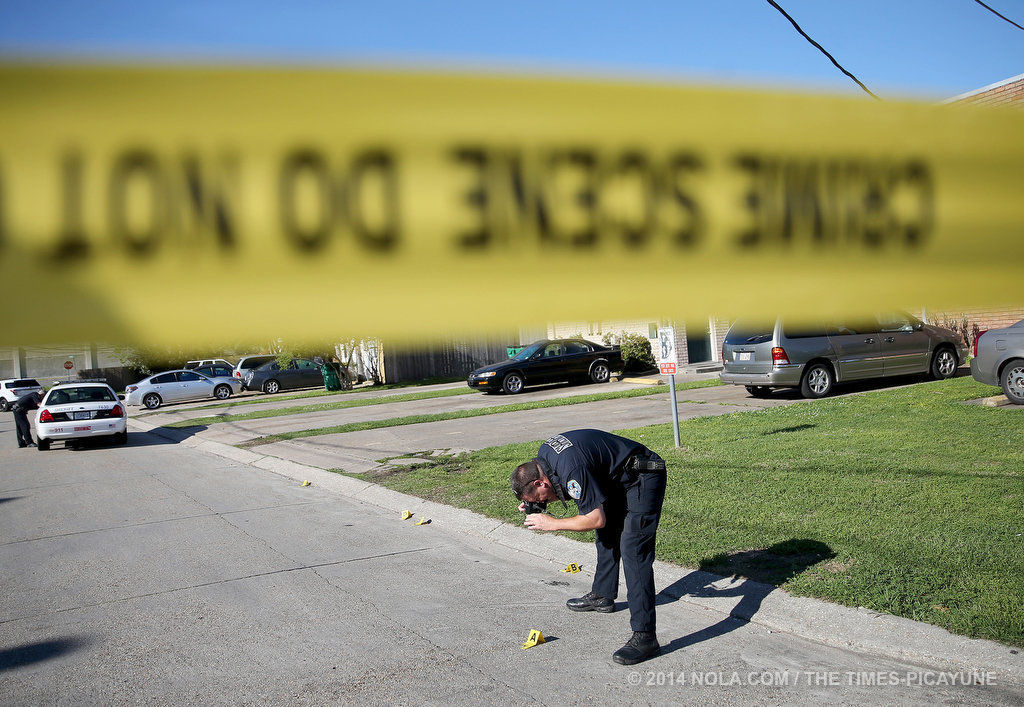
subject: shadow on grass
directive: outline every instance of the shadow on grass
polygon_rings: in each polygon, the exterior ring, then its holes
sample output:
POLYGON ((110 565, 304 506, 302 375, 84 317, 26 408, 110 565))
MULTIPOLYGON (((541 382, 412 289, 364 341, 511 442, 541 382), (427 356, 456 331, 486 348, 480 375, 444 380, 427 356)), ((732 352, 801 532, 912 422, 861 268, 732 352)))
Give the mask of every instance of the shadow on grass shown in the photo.
POLYGON ((819 541, 806 539, 792 539, 772 545, 766 549, 720 554, 700 560, 699 569, 660 591, 656 598, 656 605, 670 604, 685 596, 716 598, 738 597, 739 601, 725 618, 713 625, 673 640, 662 647, 662 655, 699 643, 716 638, 739 628, 749 622, 759 609, 765 597, 784 583, 818 563, 832 558, 836 555, 829 546, 819 541), (737 581, 725 587, 714 586, 725 576, 731 576, 737 581))
POLYGON ((91 642, 88 638, 71 636, 66 638, 24 644, 10 648, 0 650, 0 671, 10 670, 37 663, 46 661, 87 646, 91 642))
POLYGON ((801 431, 814 428, 817 425, 809 424, 802 424, 768 431, 762 433, 763 436, 785 433, 789 433, 801 431))
MULTIPOLYGON (((841 382, 836 384, 832 393, 829 397, 841 396, 846 394, 898 388, 904 386, 933 381, 929 374, 910 374, 896 376, 870 379, 852 382, 841 382)), ((802 400, 803 396, 798 388, 782 388, 780 389, 772 389, 769 399, 786 400, 802 400)), ((952 377, 955 378, 970 377, 971 373, 969 367, 961 366, 952 377)))

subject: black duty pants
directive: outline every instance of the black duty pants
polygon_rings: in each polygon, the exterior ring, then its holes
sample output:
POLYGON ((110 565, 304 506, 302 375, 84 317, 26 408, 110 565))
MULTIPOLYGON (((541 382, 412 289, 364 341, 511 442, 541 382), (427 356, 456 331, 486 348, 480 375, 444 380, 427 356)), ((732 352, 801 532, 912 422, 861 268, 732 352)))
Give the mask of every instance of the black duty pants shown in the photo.
POLYGON ((14 409, 13 414, 16 425, 16 431, 19 448, 32 444, 31 429, 30 424, 27 418, 27 411, 19 409, 14 409))
POLYGON ((633 631, 656 631, 653 565, 656 534, 665 494, 666 472, 639 473, 635 482, 624 489, 623 495, 607 499, 604 505, 606 525, 596 531, 596 541, 598 562, 592 589, 595 594, 615 600, 618 592, 620 558, 623 566, 627 588, 627 598, 631 616, 630 623, 633 631))

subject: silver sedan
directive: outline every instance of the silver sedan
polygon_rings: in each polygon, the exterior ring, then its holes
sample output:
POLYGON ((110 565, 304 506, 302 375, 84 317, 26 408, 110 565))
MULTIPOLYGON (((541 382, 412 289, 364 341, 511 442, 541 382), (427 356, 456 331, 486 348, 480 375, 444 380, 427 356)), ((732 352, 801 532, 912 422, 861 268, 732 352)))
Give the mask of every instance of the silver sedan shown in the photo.
POLYGON ((1024 319, 1006 328, 983 331, 975 339, 973 357, 970 364, 972 376, 979 382, 991 385, 999 385, 1010 402, 1019 405, 1024 405, 1024 319))
POLYGON ((205 398, 215 398, 221 401, 241 391, 241 382, 236 379, 228 377, 218 377, 212 378, 190 370, 176 370, 157 374, 132 385, 126 387, 126 404, 133 406, 144 406, 149 409, 155 409, 166 403, 205 398))

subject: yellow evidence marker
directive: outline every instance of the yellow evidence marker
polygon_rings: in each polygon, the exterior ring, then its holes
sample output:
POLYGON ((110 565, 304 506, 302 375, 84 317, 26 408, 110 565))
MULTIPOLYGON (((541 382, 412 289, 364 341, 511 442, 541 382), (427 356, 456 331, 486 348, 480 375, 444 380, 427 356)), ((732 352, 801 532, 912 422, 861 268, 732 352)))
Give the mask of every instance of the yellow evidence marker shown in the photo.
POLYGON ((527 649, 546 642, 542 632, 538 630, 531 630, 527 641, 522 645, 522 649, 527 649))
POLYGON ((421 525, 428 524, 432 521, 422 516, 421 516, 419 520, 415 522, 414 526, 415 525, 421 525))
POLYGON ((571 573, 579 573, 582 568, 580 564, 574 563, 570 563, 562 572, 571 573))
POLYGON ((401 514, 401 520, 405 520, 409 519, 412 515, 410 511, 408 510, 403 510, 401 514))
POLYGON ((308 480, 304 480, 301 484, 302 487, 306 487, 311 485, 311 482, 308 480))

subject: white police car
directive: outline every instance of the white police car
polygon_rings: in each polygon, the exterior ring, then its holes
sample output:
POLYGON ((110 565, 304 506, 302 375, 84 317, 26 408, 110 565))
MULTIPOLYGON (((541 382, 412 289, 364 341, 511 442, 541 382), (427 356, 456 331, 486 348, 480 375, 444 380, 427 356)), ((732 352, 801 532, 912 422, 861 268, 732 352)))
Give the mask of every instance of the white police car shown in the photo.
POLYGON ((54 440, 69 443, 88 438, 107 437, 116 444, 125 444, 127 440, 127 418, 125 405, 120 401, 112 388, 104 383, 76 382, 56 385, 48 391, 36 414, 35 427, 38 450, 47 451, 54 440))

